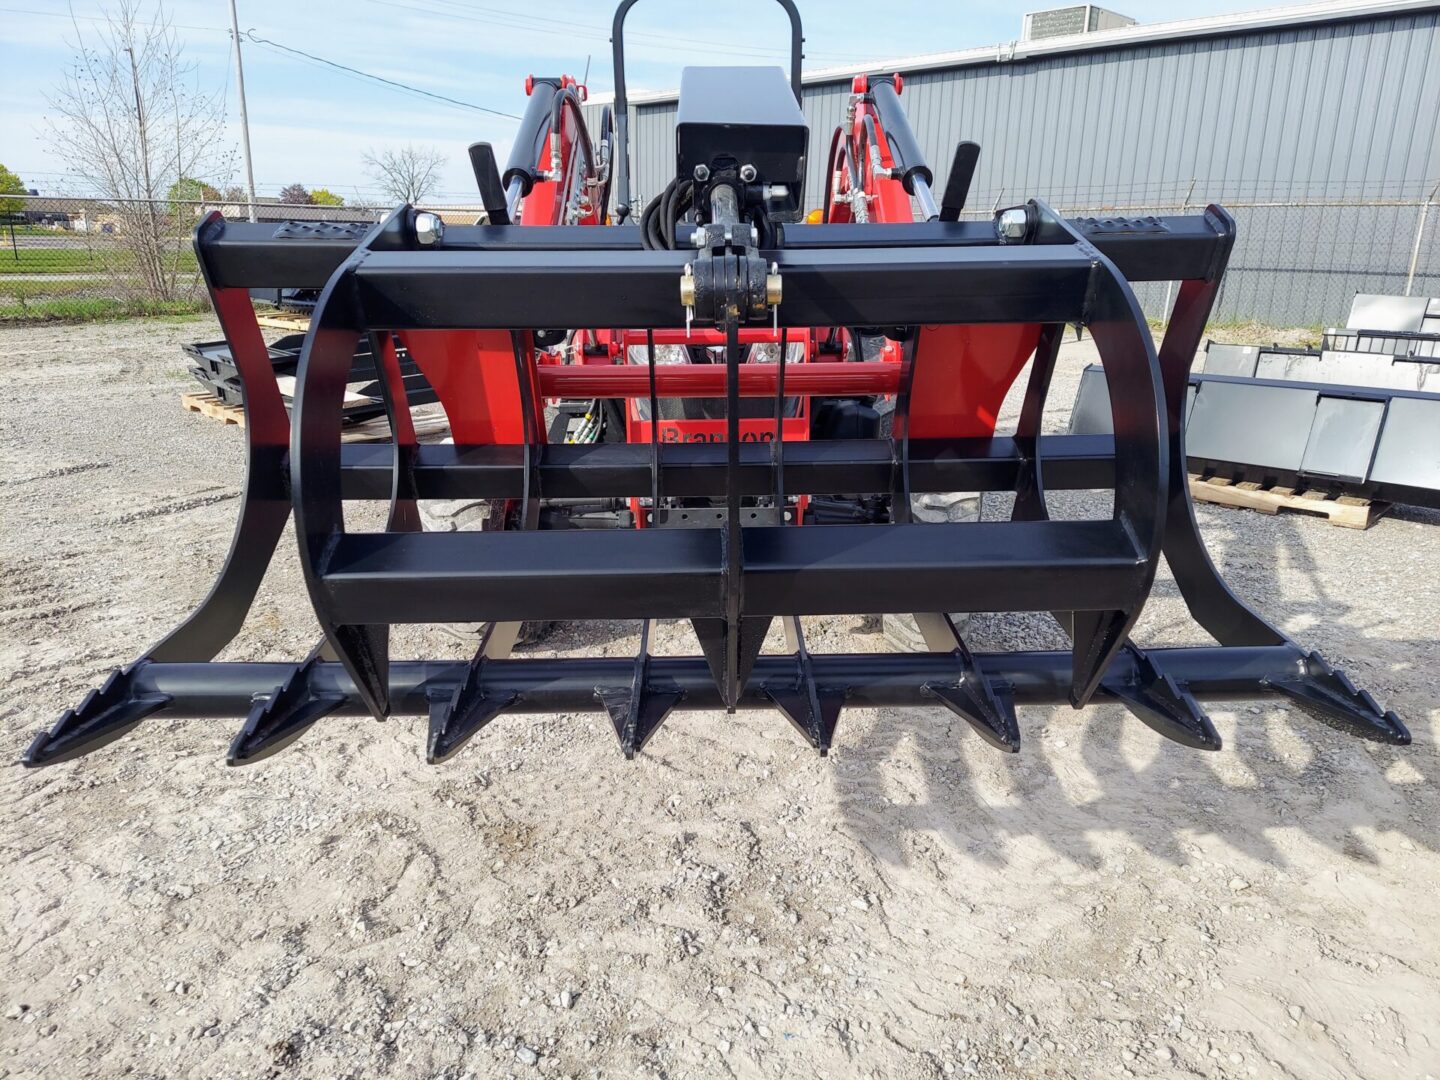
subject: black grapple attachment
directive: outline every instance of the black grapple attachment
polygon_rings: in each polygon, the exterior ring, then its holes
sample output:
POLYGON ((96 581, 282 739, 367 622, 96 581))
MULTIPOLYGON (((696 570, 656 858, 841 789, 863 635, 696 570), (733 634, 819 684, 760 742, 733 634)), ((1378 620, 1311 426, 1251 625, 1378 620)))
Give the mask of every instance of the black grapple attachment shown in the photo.
MULTIPOLYGON (((1037 199, 982 221, 957 220, 976 164, 973 144, 962 144, 941 210, 899 105, 900 79, 857 81, 848 131, 836 132, 824 222, 796 223, 794 124, 771 123, 754 155, 742 117, 726 128, 723 103, 682 111, 700 125, 685 146, 704 157, 647 208, 640 225, 602 225, 613 160, 617 219, 630 210, 619 28, 631 0, 617 14, 617 148, 589 146, 573 79, 535 80, 519 148, 535 157, 500 176, 492 153, 471 153, 500 224, 456 225, 404 206, 360 239, 207 218, 195 233, 198 259, 245 389, 249 457, 236 540, 214 589, 191 618, 36 738, 24 763, 45 766, 96 749, 154 717, 222 718, 238 727, 229 762, 250 763, 283 748, 316 724, 427 715, 429 761, 443 762, 505 714, 594 712, 609 717, 626 757, 640 753, 672 710, 772 710, 824 754, 838 741, 844 709, 907 706, 960 717, 987 743, 1011 753, 1021 746, 1017 706, 1115 702, 1168 739, 1203 750, 1221 743, 1200 702, 1275 696, 1365 739, 1407 744, 1405 726, 1321 658, 1290 640, 1226 588, 1202 544, 1186 484, 1182 417, 1188 375, 1234 242, 1234 222, 1222 208, 1166 218, 1065 220, 1037 199), (291 513, 320 640, 300 662, 214 662, 241 625, 291 513), (1075 324, 1092 335, 1107 375, 1114 435, 1042 435, 1040 421, 1064 328, 1075 324), (246 290, 279 287, 320 289, 287 416, 246 290), (636 657, 516 658, 509 651, 522 620, 635 619, 643 626, 636 657), (915 615, 928 652, 829 656, 806 647, 802 618, 883 612, 915 615), (1065 651, 972 653, 946 613, 1054 612, 1073 642, 1065 651), (1149 649, 1131 638, 1163 554, 1188 608, 1216 645, 1149 649), (390 445, 341 442, 346 377, 359 340, 369 341, 393 426, 390 445), (391 657, 391 625, 491 623, 470 661, 391 657), (1013 519, 935 524, 911 519, 914 496, 959 491, 1015 493, 1013 519), (405 400, 397 340, 423 372, 447 412, 455 444, 418 444, 405 400), (614 402, 618 438, 549 442, 546 401, 614 402), (416 508, 418 499, 486 499, 504 507, 503 528, 427 533, 416 508), (1179 280, 1178 300, 1157 351, 1130 282, 1179 280), (1101 520, 1051 520, 1047 490, 1112 489, 1113 513, 1101 520), (654 620, 690 622, 696 655, 651 655, 654 620), (1001 400, 1028 363, 1029 382, 1015 435, 994 431, 1001 400), (341 506, 356 499, 389 502, 384 530, 348 528, 341 506), (889 423, 826 428, 821 415, 877 416, 883 404, 889 423), (604 506, 607 529, 579 516, 578 504, 604 506), (787 640, 779 654, 762 650, 775 619, 787 640)), ((792 79, 766 79, 773 93, 799 92, 798 16, 792 79)), ((792 102, 746 105, 757 117, 799 115, 792 102)))

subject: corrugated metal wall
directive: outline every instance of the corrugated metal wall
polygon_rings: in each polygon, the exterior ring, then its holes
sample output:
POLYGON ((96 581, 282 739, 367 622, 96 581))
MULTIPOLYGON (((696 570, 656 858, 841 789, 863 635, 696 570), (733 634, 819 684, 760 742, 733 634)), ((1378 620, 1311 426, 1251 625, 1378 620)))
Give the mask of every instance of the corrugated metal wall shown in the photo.
MULTIPOLYGON (((1440 178, 1440 10, 1426 11, 980 65, 907 74, 902 102, 941 187, 955 143, 964 137, 981 143, 982 153, 970 204, 978 209, 1040 196, 1060 208, 1179 205, 1192 190, 1191 204, 1351 200, 1423 199, 1440 178)), ((1249 286, 1227 288, 1223 316, 1309 323, 1339 320, 1348 294, 1403 285, 1419 208, 1364 209, 1353 212, 1244 214, 1236 270, 1262 253, 1274 253, 1274 267, 1254 266, 1249 286), (1285 272, 1331 275, 1298 301, 1271 276, 1285 272), (1333 265, 1332 252, 1352 253, 1364 247, 1355 275, 1333 265)), ((660 191, 673 175, 675 103, 659 102, 632 107, 633 191, 642 202, 660 191)), ((805 111, 812 127, 806 205, 819 206, 830 132, 842 120, 849 80, 805 86, 805 111)), ((1416 293, 1440 293, 1440 222, 1423 238, 1416 293)))

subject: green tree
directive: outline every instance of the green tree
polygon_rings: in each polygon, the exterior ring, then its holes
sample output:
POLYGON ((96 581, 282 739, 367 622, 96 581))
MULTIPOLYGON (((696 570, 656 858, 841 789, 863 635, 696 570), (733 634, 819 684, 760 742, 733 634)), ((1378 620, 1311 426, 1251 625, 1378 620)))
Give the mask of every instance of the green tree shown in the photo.
POLYGON ((311 190, 309 194, 311 204, 316 205, 341 207, 345 205, 344 198, 324 188, 320 188, 311 190))
POLYGON ((21 213, 25 205, 21 199, 3 197, 9 195, 26 195, 26 189, 18 176, 0 163, 0 216, 21 213))
POLYGON ((172 184, 167 193, 167 200, 176 211, 184 208, 182 204, 202 202, 218 202, 222 197, 219 190, 205 182, 191 177, 182 177, 172 184))
POLYGON ((75 21, 66 40, 74 55, 69 71, 55 71, 45 122, 48 151, 62 163, 58 165, 103 204, 115 227, 107 242, 123 253, 126 271, 111 274, 110 284, 146 301, 171 302, 199 290, 192 251, 193 212, 172 212, 166 201, 167 192, 187 178, 232 175, 234 158, 220 87, 202 88, 196 66, 188 57, 162 2, 151 6, 139 0, 108 0, 93 20, 75 21))

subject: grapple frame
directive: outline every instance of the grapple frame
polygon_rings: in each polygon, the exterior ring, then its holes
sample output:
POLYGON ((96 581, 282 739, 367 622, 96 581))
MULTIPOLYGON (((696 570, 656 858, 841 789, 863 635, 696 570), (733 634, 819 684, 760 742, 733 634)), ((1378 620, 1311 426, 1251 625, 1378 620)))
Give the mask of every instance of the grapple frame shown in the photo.
MULTIPOLYGON (((403 208, 359 243, 338 237, 274 240, 272 227, 209 218, 196 232, 200 262, 246 386, 248 462, 243 506, 231 554, 212 593, 188 620, 34 741, 25 763, 51 764, 97 748, 153 715, 246 718, 229 758, 235 764, 272 754, 324 716, 429 714, 431 760, 443 760, 499 712, 607 711, 628 755, 638 751, 670 709, 779 708, 819 750, 829 747, 840 707, 941 705, 963 716, 992 744, 1018 749, 1014 704, 1117 701, 1156 730, 1186 745, 1215 750, 1221 740, 1196 701, 1280 695, 1318 717, 1371 740, 1408 743, 1406 728, 1322 659, 1292 642, 1226 588, 1205 551, 1185 485, 1182 416, 1186 380, 1234 239, 1234 223, 1222 209, 1142 222, 1066 221, 1034 203, 1043 223, 1034 245, 1000 246, 989 223, 933 222, 902 226, 787 226, 773 257, 786 281, 780 326, 1040 323, 1045 326, 1014 438, 906 439, 902 421, 890 440, 545 446, 533 429, 523 445, 417 445, 398 394, 392 332, 463 327, 505 331, 514 338, 519 385, 532 387, 523 333, 551 325, 676 326, 683 254, 639 250, 629 229, 476 227, 451 229, 441 250, 421 248, 405 230, 413 211, 403 208), (528 619, 695 619, 704 657, 611 659, 500 659, 479 652, 470 663, 389 659, 386 628, 390 623, 528 619), (427 534, 419 531, 416 498, 633 497, 657 492, 727 498, 728 520, 717 529, 427 534), (799 615, 945 609, 1062 611, 1077 641, 1072 651, 972 655, 945 620, 928 619, 931 654, 815 656, 804 648, 799 615), (742 494, 890 491, 900 507, 921 490, 1015 490, 1015 522, 749 528, 736 513, 742 494), (212 662, 239 630, 293 507, 308 584, 326 639, 299 664, 212 662), (1110 371, 1116 436, 1040 435, 1039 419, 1064 324, 1088 326, 1110 371), (279 285, 324 286, 303 358, 292 433, 245 290, 279 285), (358 334, 372 334, 391 393, 394 446, 343 445, 338 437, 344 376, 358 334), (1163 553, 1191 612, 1219 646, 1145 650, 1128 639, 1163 553), (1048 521, 1045 490, 1115 487, 1115 515, 1107 521, 1048 521), (1128 281, 1181 278, 1170 327, 1155 351, 1128 281), (343 499, 389 500, 389 530, 374 535, 344 531, 343 499), (784 618, 794 647, 788 656, 755 657, 765 626, 784 618)), ((738 325, 729 326, 728 401, 739 398, 738 325)), ((901 410, 922 360, 899 370, 901 410)))

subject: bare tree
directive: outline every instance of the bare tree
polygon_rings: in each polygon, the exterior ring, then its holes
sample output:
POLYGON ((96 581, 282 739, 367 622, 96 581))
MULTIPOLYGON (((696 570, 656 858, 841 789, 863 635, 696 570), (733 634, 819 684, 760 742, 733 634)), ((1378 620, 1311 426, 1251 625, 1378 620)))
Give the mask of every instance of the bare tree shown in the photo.
POLYGON ((233 150, 227 145, 222 95, 202 92, 162 4, 148 21, 142 19, 137 0, 119 0, 117 7, 102 11, 104 21, 84 30, 72 20, 74 63, 48 101, 53 114, 45 119, 55 151, 116 219, 116 240, 135 264, 141 289, 152 299, 169 300, 178 297, 184 276, 188 285, 196 278, 184 257, 195 208, 177 211, 166 203, 167 192, 184 179, 206 175, 222 181, 233 168, 233 150))
POLYGON ((368 150, 361 159, 372 179, 391 197, 402 203, 417 204, 434 191, 440 180, 440 171, 446 160, 444 155, 433 147, 418 147, 408 143, 404 148, 383 151, 378 154, 368 150))

